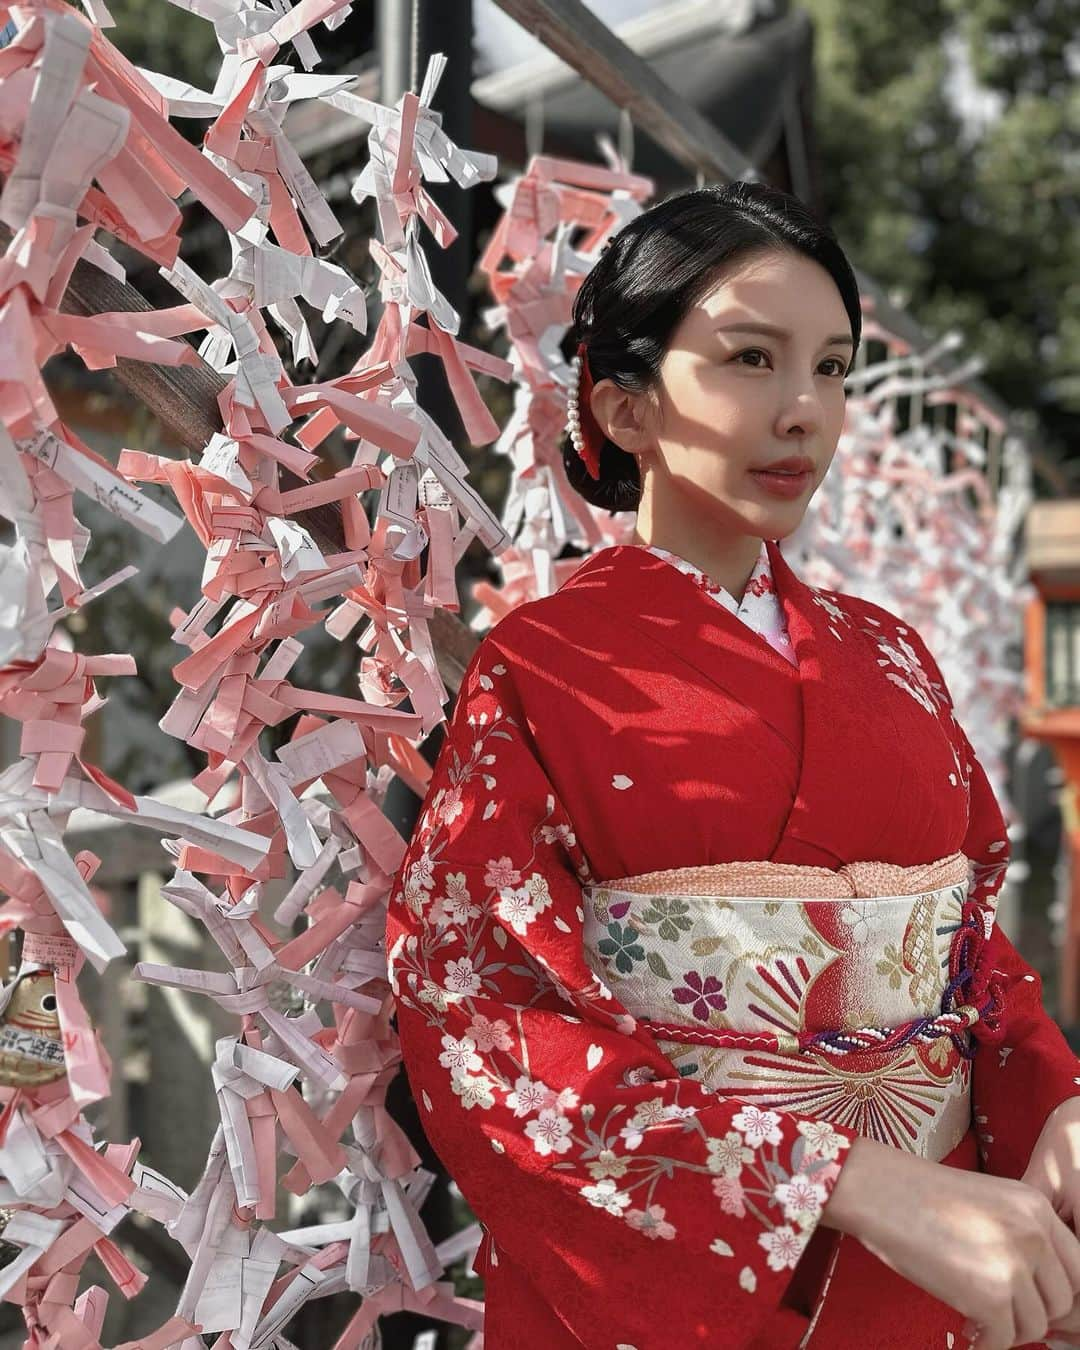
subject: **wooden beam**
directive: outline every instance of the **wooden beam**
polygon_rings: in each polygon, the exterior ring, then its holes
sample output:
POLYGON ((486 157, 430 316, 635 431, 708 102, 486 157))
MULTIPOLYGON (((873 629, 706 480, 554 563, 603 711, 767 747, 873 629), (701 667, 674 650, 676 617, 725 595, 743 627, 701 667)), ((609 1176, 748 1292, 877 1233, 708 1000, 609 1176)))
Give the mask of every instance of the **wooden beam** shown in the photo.
POLYGON ((638 126, 690 170, 725 182, 750 177, 755 171, 744 155, 719 129, 658 76, 650 64, 639 56, 579 0, 496 0, 497 5, 620 108, 626 108, 638 126))
MULTIPOLYGON (((200 455, 213 434, 223 430, 217 399, 228 382, 203 360, 197 365, 169 367, 118 357, 114 374, 137 400, 149 409, 175 440, 193 455, 200 455)), ((154 308, 139 291, 126 282, 121 282, 85 260, 80 260, 75 267, 61 306, 64 311, 86 316, 112 312, 148 312, 154 308)))

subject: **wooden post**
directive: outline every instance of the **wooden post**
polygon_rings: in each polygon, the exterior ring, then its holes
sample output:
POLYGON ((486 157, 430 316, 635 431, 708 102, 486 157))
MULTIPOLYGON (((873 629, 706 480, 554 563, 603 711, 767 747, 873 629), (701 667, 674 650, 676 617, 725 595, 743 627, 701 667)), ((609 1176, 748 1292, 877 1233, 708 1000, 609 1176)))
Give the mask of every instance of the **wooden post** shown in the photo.
POLYGON ((1074 1027, 1080 1015, 1080 811, 1078 807, 1078 783, 1067 777, 1061 793, 1062 825, 1063 833, 1061 855, 1067 864, 1068 876, 1064 889, 1066 909, 1063 926, 1063 942, 1060 960, 1058 1018, 1065 1026, 1074 1027))

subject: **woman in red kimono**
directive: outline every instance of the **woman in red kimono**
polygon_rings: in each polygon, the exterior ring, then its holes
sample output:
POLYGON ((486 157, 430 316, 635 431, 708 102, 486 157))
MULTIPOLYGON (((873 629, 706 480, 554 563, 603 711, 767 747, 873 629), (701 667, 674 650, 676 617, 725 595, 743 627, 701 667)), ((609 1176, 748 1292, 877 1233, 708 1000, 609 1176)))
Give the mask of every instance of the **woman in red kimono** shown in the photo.
POLYGON ((565 463, 572 482, 594 505, 638 511, 635 542, 592 555, 558 592, 515 609, 482 641, 467 670, 417 827, 391 895, 386 945, 405 1065, 429 1138, 484 1227, 485 1350, 682 1350, 695 1346, 839 1350, 965 1346, 1002 1350, 1080 1327, 1080 1243, 1070 1228, 1080 1133, 1077 1061, 1041 1004, 1040 983, 993 921, 1009 850, 1004 820, 920 634, 877 605, 801 583, 780 552, 828 468, 844 422, 844 378, 861 333, 857 286, 838 244, 793 197, 744 182, 671 198, 623 227, 583 284, 574 307, 581 381, 565 463))

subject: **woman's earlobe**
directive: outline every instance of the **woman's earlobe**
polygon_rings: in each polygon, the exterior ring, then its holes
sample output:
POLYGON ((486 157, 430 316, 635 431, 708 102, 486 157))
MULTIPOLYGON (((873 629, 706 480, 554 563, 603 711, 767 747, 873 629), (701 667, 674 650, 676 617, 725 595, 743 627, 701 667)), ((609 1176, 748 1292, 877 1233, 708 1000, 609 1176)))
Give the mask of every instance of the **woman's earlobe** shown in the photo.
POLYGON ((639 426, 619 428, 618 438, 612 438, 619 447, 629 454, 639 457, 645 448, 645 433, 639 426))

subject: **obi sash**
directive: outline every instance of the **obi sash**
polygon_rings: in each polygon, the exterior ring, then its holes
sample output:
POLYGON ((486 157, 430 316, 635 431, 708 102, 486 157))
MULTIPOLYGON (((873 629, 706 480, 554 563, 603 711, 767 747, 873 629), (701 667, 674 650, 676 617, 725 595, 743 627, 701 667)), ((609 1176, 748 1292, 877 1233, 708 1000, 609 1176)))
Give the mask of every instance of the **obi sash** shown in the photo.
POLYGON ((829 868, 767 862, 742 862, 640 874, 585 887, 585 947, 590 966, 630 1014, 647 1026, 681 1075, 700 1080, 708 1089, 762 1106, 838 1123, 860 1134, 939 1162, 957 1146, 970 1126, 972 1035, 993 1039, 1001 1009, 1001 988, 978 974, 977 955, 986 937, 983 910, 968 899, 969 862, 960 852, 916 867, 865 861, 829 868))

